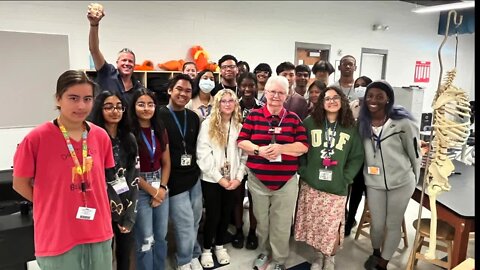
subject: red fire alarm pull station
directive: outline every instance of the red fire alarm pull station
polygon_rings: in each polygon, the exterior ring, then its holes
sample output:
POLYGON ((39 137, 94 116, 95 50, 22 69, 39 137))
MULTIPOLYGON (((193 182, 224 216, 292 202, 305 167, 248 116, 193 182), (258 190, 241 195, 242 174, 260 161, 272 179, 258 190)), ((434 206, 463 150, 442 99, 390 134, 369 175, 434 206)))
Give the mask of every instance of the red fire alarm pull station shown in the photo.
POLYGON ((428 83, 430 78, 430 72, 431 62, 429 61, 416 61, 414 76, 414 82, 419 82, 428 83))

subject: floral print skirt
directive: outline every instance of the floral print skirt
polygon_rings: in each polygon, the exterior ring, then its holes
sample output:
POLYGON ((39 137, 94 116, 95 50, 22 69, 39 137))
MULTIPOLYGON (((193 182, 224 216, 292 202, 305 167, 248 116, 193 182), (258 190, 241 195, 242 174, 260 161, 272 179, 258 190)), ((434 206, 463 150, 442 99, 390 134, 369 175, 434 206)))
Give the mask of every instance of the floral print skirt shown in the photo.
POLYGON ((325 255, 332 255, 337 245, 337 238, 339 235, 340 244, 340 248, 343 244, 344 236, 345 208, 347 196, 336 195, 317 190, 302 181, 300 187, 295 224, 295 240, 299 241, 303 241, 325 255))

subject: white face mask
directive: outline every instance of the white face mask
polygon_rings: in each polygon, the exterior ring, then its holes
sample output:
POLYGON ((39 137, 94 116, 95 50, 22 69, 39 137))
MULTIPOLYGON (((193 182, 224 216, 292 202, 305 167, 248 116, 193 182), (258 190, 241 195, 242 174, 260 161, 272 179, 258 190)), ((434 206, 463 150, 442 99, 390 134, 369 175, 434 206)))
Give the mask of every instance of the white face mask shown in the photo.
POLYGON ((215 85, 214 81, 208 80, 210 79, 200 79, 199 83, 199 87, 201 91, 205 93, 209 93, 214 89, 215 85))
POLYGON ((358 98, 363 98, 365 94, 366 90, 366 87, 358 86, 360 87, 358 87, 354 89, 355 91, 355 96, 358 98))

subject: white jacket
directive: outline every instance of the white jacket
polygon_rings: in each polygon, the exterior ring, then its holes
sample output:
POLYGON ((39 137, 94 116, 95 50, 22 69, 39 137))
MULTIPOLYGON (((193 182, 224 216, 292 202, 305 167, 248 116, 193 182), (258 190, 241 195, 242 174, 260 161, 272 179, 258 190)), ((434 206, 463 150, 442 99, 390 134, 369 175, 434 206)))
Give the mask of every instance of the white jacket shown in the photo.
MULTIPOLYGON (((217 183, 222 178, 221 169, 224 165, 225 157, 224 147, 222 147, 217 144, 209 137, 210 117, 208 117, 202 122, 197 141, 197 163, 201 170, 201 179, 208 182, 217 183)), ((241 124, 236 127, 232 125, 230 129, 227 151, 227 157, 229 161, 232 179, 242 180, 246 172, 246 168, 247 154, 242 151, 237 145, 237 139, 241 129, 241 124)))

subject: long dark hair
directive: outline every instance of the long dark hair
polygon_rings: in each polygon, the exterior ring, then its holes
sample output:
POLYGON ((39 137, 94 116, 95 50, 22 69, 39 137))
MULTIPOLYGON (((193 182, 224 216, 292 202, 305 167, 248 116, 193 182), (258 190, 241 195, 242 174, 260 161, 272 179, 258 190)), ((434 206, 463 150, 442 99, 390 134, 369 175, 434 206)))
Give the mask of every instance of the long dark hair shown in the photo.
POLYGON ((131 106, 128 111, 130 116, 132 132, 135 136, 139 147, 146 147, 141 135, 142 129, 141 131, 140 123, 138 117, 136 113, 136 103, 139 98, 144 95, 151 97, 155 105, 155 111, 151 119, 150 118, 151 127, 154 131, 155 135, 159 140, 162 151, 165 150, 166 142, 163 140, 164 138, 165 127, 159 116, 159 109, 155 95, 153 92, 146 88, 141 88, 136 90, 132 97, 131 106))
POLYGON ((352 112, 350 108, 348 99, 341 89, 335 86, 328 86, 325 90, 321 91, 318 101, 315 105, 314 110, 311 115, 315 123, 319 126, 322 127, 326 118, 326 112, 324 106, 324 101, 326 92, 330 90, 334 90, 341 98, 341 107, 338 114, 337 119, 339 125, 346 128, 352 127, 355 125, 355 121, 352 112))
MULTIPOLYGON (((117 93, 106 90, 97 95, 95 99, 94 105, 91 114, 89 115, 88 120, 100 127, 106 130, 105 123, 105 119, 103 115, 103 105, 105 101, 108 97, 115 96, 120 100, 122 106, 126 107, 126 100, 117 93)), ((130 158, 128 160, 133 156, 134 160, 137 154, 137 146, 131 143, 131 138, 129 138, 131 131, 128 111, 126 110, 123 114, 121 119, 118 124, 117 131, 117 135, 121 142, 121 146, 125 149, 125 151, 130 158)))
MULTIPOLYGON (((217 83, 216 79, 215 74, 214 72, 207 69, 205 69, 198 73, 196 77, 194 78, 192 86, 192 99, 197 96, 199 95, 199 91, 201 91, 199 87, 199 84, 200 80, 204 74, 208 72, 212 73, 214 77, 214 83, 216 88, 217 83)), ((172 87, 173 88, 174 84, 172 87)))
POLYGON ((357 81, 360 79, 364 81, 365 83, 365 87, 369 85, 369 84, 373 82, 372 81, 369 77, 365 76, 362 76, 358 77, 356 80, 355 78, 354 85, 356 85, 357 81))
POLYGON ((393 89, 389 83, 383 80, 379 80, 373 82, 368 85, 364 95, 364 105, 360 107, 359 118, 359 129, 360 135, 364 138, 370 138, 372 134, 371 127, 371 123, 372 121, 370 112, 366 103, 366 98, 368 93, 370 89, 375 88, 382 90, 386 93, 389 101, 385 107, 385 115, 389 118, 394 120, 398 120, 406 118, 415 121, 414 117, 403 107, 398 105, 394 105, 395 99, 394 93, 393 89))

